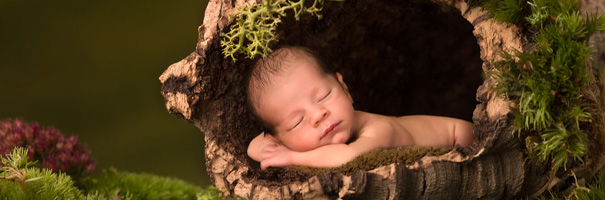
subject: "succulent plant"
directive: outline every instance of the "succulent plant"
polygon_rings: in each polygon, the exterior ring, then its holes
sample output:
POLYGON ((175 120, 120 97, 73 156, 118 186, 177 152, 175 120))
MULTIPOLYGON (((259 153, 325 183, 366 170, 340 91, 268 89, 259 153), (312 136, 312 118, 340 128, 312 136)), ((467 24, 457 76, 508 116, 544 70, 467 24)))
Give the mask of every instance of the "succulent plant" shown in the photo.
POLYGON ((90 156, 90 151, 82 144, 78 143, 78 137, 73 135, 69 136, 65 136, 56 129, 52 127, 46 127, 42 128, 36 123, 28 123, 18 119, 13 120, 9 119, 0 121, 0 155, 10 153, 14 147, 20 146, 28 149, 28 156, 29 160, 37 160, 41 168, 46 168, 56 172, 60 171, 68 174, 73 177, 77 177, 83 174, 91 173, 96 168, 96 163, 90 156))

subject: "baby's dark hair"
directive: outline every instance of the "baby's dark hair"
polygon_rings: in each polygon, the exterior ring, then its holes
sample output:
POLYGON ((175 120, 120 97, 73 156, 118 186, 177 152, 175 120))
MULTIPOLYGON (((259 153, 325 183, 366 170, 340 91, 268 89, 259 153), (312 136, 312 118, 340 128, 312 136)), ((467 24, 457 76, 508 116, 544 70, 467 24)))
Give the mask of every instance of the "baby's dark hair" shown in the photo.
POLYGON ((307 48, 298 46, 283 46, 265 57, 258 60, 252 67, 246 80, 247 102, 249 109, 254 116, 261 124, 265 133, 275 136, 275 131, 273 126, 261 118, 256 109, 255 103, 258 103, 258 99, 260 99, 260 91, 272 83, 273 76, 282 75, 285 70, 283 70, 290 66, 285 62, 300 58, 301 56, 305 56, 314 60, 321 71, 329 74, 333 74, 327 67, 317 53, 307 48))

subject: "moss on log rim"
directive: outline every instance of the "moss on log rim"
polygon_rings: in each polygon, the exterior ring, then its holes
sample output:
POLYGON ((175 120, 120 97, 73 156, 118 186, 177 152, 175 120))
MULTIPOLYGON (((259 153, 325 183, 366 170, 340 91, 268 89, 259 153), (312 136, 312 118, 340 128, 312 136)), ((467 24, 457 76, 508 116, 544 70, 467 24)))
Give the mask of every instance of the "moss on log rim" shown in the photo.
POLYGON ((332 171, 337 171, 349 176, 353 175, 358 170, 363 170, 367 171, 386 165, 394 163, 398 163, 406 165, 411 165, 423 157, 428 156, 440 156, 452 151, 453 148, 417 147, 413 146, 411 147, 403 147, 392 149, 380 149, 369 152, 356 158, 352 161, 345 164, 343 166, 331 168, 314 168, 298 166, 288 167, 289 170, 296 170, 306 174, 308 177, 332 171))
POLYGON ((499 20, 505 23, 513 23, 523 28, 532 45, 525 51, 516 51, 512 53, 503 52, 503 59, 493 63, 497 70, 493 73, 497 82, 494 90, 510 99, 516 105, 512 107, 515 118, 513 122, 518 136, 525 141, 525 146, 530 158, 543 162, 550 161, 554 172, 562 166, 566 172, 568 162, 581 160, 588 150, 588 133, 580 127, 587 128, 592 121, 592 114, 586 110, 589 105, 582 105, 587 101, 579 101, 589 90, 580 90, 594 78, 590 61, 592 49, 585 44, 592 34, 598 31, 605 30, 605 15, 588 14, 583 18, 579 11, 580 5, 578 0, 561 1, 555 0, 524 1, 514 0, 479 0, 475 3, 485 6, 499 20))

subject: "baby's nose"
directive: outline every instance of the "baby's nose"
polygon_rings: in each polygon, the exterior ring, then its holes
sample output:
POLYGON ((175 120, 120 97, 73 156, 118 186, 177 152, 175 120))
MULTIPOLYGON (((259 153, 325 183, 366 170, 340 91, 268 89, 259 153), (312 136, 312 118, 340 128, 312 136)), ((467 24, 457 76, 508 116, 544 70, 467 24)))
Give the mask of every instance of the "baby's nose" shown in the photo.
POLYGON ((318 108, 316 112, 315 112, 313 117, 312 124, 315 127, 317 127, 320 123, 324 119, 329 115, 329 111, 326 109, 322 107, 318 108))

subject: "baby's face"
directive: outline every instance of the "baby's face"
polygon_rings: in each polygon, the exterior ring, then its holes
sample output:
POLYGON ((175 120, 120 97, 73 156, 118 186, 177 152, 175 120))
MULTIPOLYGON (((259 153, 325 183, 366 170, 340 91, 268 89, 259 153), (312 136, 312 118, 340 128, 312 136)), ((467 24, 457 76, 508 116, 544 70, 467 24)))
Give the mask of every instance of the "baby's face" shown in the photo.
POLYGON ((290 65, 282 75, 276 75, 272 83, 264 88, 261 92, 260 98, 257 104, 257 111, 260 116, 273 126, 276 132, 276 137, 287 147, 292 150, 301 152, 311 150, 327 144, 339 144, 347 142, 355 126, 354 111, 352 104, 352 99, 340 74, 334 76, 321 71, 314 61, 307 59, 300 59, 286 63, 290 65))

